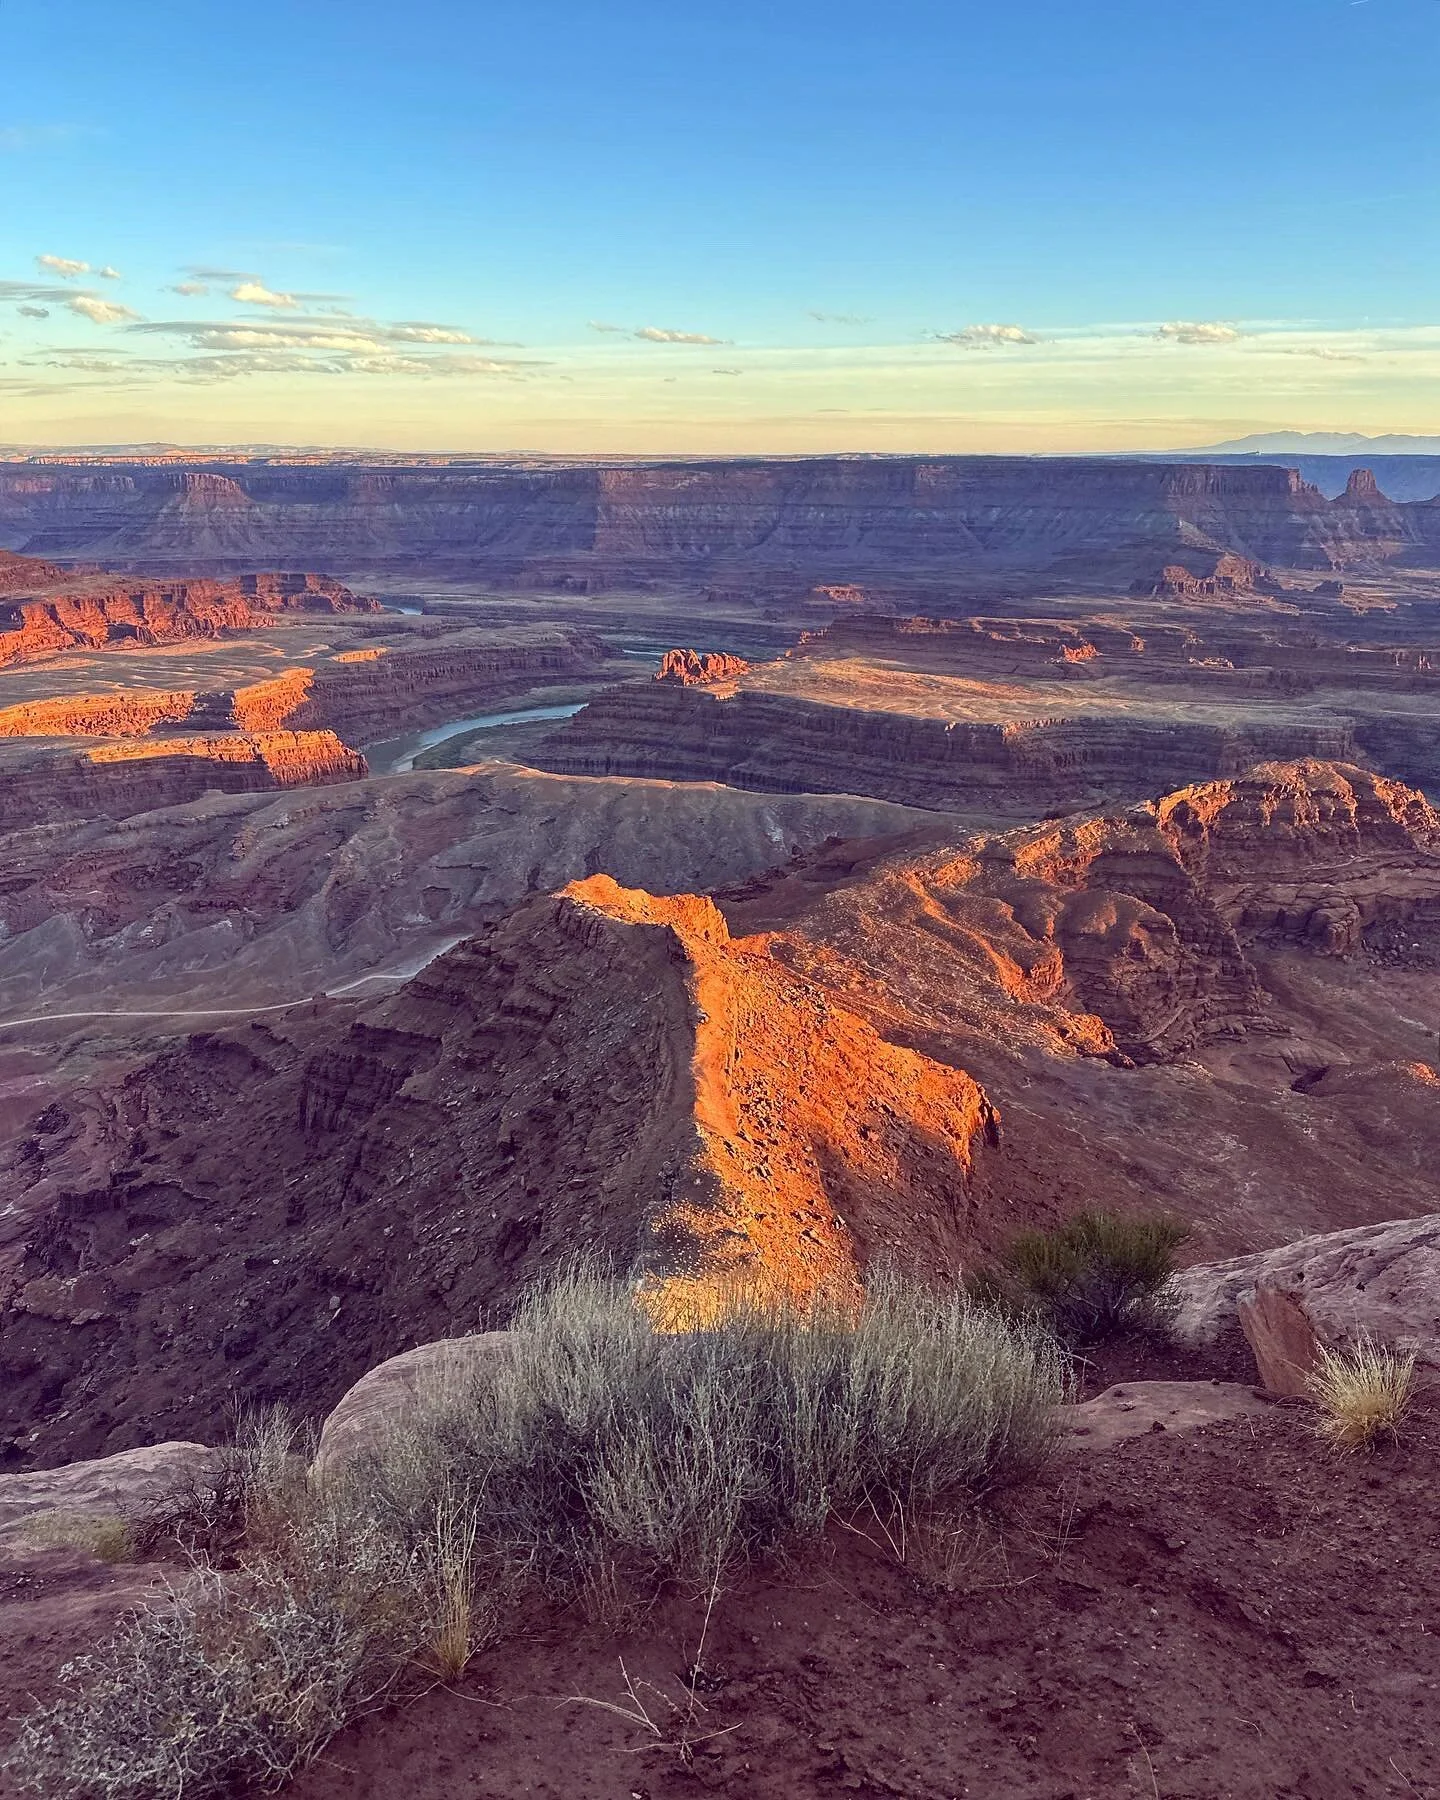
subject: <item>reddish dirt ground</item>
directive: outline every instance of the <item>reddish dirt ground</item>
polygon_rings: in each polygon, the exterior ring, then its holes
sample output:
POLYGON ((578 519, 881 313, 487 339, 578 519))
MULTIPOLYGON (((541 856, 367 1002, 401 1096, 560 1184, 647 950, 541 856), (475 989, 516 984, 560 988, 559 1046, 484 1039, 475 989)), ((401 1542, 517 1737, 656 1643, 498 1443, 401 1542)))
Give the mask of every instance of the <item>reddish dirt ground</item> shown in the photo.
POLYGON ((941 1579, 913 1574, 860 1536, 842 1535, 819 1565, 757 1573, 720 1598, 701 1657, 704 1706, 693 1763, 614 1712, 566 1696, 626 1706, 620 1659, 651 1714, 667 1731, 700 1637, 703 1605, 685 1596, 669 1600, 641 1631, 619 1639, 567 1618, 479 1658, 463 1683, 352 1729, 290 1791, 293 1800, 672 1800, 712 1793, 730 1800, 1156 1800, 1345 1800, 1440 1795, 1440 1546, 1434 1476, 1440 1417, 1433 1399, 1399 1445, 1344 1460, 1319 1446, 1303 1408, 1178 1436, 1155 1433, 1102 1454, 1076 1455, 1042 1485, 1009 1495, 941 1579))

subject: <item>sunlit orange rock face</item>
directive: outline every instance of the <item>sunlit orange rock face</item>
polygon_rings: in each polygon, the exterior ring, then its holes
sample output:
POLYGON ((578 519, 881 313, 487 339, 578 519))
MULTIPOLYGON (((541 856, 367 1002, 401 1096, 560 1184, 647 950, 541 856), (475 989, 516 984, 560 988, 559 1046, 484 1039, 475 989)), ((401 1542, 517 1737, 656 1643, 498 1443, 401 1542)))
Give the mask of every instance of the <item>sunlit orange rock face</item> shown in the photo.
POLYGON ((144 737, 110 740, 81 748, 49 748, 16 764, 0 767, 0 812, 8 829, 85 817, 117 819, 198 799, 208 792, 245 793, 358 780, 368 772, 365 758, 329 731, 283 731, 144 737))
POLYGON ((717 652, 700 653, 693 649, 672 649, 664 654, 654 680, 688 686, 699 686, 721 681, 746 672, 750 666, 744 658, 717 652))
POLYGON ((967 1212, 967 1183, 976 1144, 998 1141, 998 1118, 982 1090, 968 1075, 883 1040, 873 1028, 771 958, 766 944, 735 943, 714 903, 691 896, 666 899, 622 888, 606 875, 565 888, 563 897, 601 918, 669 938, 694 1008, 688 1078, 695 1139, 684 1185, 652 1218, 651 1301, 660 1317, 683 1321, 708 1312, 736 1285, 797 1298, 858 1291, 861 1263, 891 1247, 933 1266, 954 1262, 967 1212))
POLYGON ((0 667, 20 665, 68 651, 163 645, 254 630, 283 612, 372 613, 382 610, 378 602, 358 597, 338 582, 313 574, 256 574, 225 582, 209 580, 150 582, 113 577, 68 576, 44 562, 31 564, 29 578, 11 564, 1 591, 14 598, 0 612, 0 667))

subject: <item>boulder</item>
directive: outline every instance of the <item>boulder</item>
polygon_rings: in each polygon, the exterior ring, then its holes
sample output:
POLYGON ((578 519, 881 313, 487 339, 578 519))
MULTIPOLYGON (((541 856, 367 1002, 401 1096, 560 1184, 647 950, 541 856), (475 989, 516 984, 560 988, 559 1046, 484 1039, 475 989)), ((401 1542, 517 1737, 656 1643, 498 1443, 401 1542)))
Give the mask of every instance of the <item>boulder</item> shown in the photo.
POLYGON ((318 1479, 333 1475, 347 1464, 374 1450, 415 1414, 417 1402, 443 1400, 448 1392, 459 1393, 478 1375, 509 1354, 513 1332, 495 1331, 467 1337, 434 1341, 396 1355, 370 1370, 346 1392, 324 1422, 311 1471, 318 1479))
POLYGON ((1270 1393, 1280 1396, 1305 1398, 1309 1393, 1309 1382, 1319 1360, 1321 1344, 1304 1307, 1293 1293, 1273 1286, 1259 1286, 1252 1295, 1242 1297, 1237 1304, 1237 1314, 1242 1331, 1255 1357, 1261 1385, 1270 1393))
POLYGON ((1175 1279, 1177 1333, 1188 1342, 1209 1343, 1248 1317, 1257 1335, 1270 1329, 1256 1324, 1262 1313, 1277 1320, 1282 1310, 1273 1300, 1255 1300, 1263 1289, 1283 1293, 1304 1316, 1322 1344, 1345 1345, 1364 1336, 1402 1352, 1413 1352, 1421 1364, 1440 1371, 1440 1214, 1429 1215, 1304 1237, 1279 1248, 1184 1270, 1175 1279))
POLYGON ((0 1545, 7 1549, 43 1537, 50 1526, 64 1526, 64 1537, 85 1543, 87 1522, 98 1526, 126 1518, 185 1481, 203 1476, 209 1470, 215 1452, 199 1443, 173 1441, 49 1469, 0 1476, 0 1545))
POLYGON ((1061 1440, 1075 1449, 1108 1449, 1121 1442, 1159 1430, 1183 1431, 1240 1417, 1264 1415, 1271 1405, 1252 1388, 1233 1383, 1157 1380, 1141 1380, 1115 1385, 1088 1401, 1059 1409, 1061 1440))

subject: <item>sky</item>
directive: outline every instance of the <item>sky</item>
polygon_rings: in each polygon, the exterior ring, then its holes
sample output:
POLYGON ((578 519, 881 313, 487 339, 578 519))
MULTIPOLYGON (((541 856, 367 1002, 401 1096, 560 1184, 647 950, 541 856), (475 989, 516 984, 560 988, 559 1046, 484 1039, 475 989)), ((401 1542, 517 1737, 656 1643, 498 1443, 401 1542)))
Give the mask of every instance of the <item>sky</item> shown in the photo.
POLYGON ((1110 451, 1183 448, 1270 430, 1440 432, 1440 0, 888 0, 407 0, 259 0, 221 9, 167 0, 0 0, 0 445, 256 443, 492 452, 1110 451))

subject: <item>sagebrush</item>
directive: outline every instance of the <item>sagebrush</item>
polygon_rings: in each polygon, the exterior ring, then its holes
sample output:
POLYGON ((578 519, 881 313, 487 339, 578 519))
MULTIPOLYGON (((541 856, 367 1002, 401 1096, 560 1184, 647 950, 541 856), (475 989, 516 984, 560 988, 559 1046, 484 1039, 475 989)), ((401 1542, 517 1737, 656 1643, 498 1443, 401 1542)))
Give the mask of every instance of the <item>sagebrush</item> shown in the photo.
POLYGON ((975 1296, 1016 1314, 1034 1312, 1065 1342, 1081 1346, 1103 1341, 1127 1331, 1163 1329, 1173 1309, 1167 1289, 1176 1267, 1176 1254, 1188 1235, 1188 1226, 1167 1216, 1131 1216, 1103 1210, 1082 1210, 1054 1230, 1031 1230, 1017 1235, 1002 1254, 1003 1280, 982 1279, 975 1296))
POLYGON ((285 1424, 256 1420, 205 1480, 178 1491, 132 1527, 140 1544, 178 1546, 198 1564, 167 1605, 136 1615, 113 1640, 63 1670, 60 1699, 27 1719, 7 1765, 18 1786, 57 1800, 212 1800, 239 1787, 272 1792, 315 1755, 342 1725, 407 1677, 453 1679, 526 1597, 582 1598, 599 1608, 644 1605, 668 1578, 716 1591, 727 1570, 748 1558, 813 1542, 836 1515, 905 1523, 1030 1472, 1047 1452, 1066 1381, 1064 1358, 1046 1338, 965 1300, 882 1280, 863 1304, 792 1306, 738 1296, 728 1315, 702 1330, 659 1332, 629 1286, 574 1269, 522 1303, 505 1351, 464 1377, 440 1378, 366 1456, 312 1480, 285 1424))

